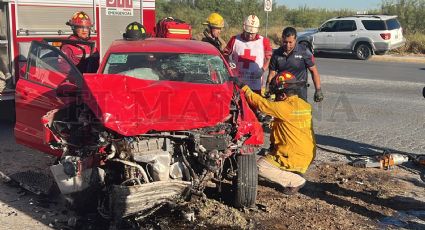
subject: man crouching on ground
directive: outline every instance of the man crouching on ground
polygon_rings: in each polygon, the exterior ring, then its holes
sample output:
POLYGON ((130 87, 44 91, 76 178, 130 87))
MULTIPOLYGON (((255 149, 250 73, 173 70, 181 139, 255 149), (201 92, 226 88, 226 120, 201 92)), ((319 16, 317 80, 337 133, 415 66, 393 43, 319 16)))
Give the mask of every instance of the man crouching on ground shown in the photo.
POLYGON ((257 163, 259 169, 258 176, 282 186, 285 194, 291 195, 297 193, 300 188, 303 187, 306 181, 301 175, 305 173, 315 156, 316 146, 312 124, 312 112, 311 105, 298 97, 298 91, 304 84, 297 81, 294 75, 288 72, 277 73, 270 85, 270 92, 276 96, 275 101, 270 101, 255 93, 246 85, 240 81, 237 77, 232 78, 232 81, 241 88, 250 104, 264 113, 275 118, 271 125, 271 145, 270 152, 263 157, 260 157, 257 163))

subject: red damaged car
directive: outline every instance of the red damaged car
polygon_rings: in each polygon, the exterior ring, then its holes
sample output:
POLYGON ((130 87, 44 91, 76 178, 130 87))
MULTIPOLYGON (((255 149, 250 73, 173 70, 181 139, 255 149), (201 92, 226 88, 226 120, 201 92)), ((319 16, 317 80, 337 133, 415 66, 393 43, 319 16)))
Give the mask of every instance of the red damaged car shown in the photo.
POLYGON ((99 211, 113 218, 120 218, 136 214, 165 202, 170 202, 179 196, 193 194, 202 195, 207 182, 214 178, 215 183, 225 179, 233 181, 234 204, 237 208, 255 204, 257 185, 256 153, 263 142, 263 132, 260 124, 237 88, 228 80, 231 74, 228 64, 212 45, 200 41, 153 38, 138 41, 117 40, 112 44, 95 74, 81 74, 78 70, 60 50, 43 42, 32 42, 24 77, 17 82, 16 93, 16 120, 15 133, 17 142, 59 157, 57 163, 50 168, 61 192, 78 208, 88 208, 93 202, 99 211))

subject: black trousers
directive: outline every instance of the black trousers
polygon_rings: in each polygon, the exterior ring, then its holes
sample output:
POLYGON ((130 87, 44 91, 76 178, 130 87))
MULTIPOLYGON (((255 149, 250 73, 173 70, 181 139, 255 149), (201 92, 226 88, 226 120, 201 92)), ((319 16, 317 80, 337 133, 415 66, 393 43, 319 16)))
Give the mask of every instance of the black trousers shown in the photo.
POLYGON ((300 88, 298 94, 298 96, 307 102, 307 85, 305 86, 300 88))

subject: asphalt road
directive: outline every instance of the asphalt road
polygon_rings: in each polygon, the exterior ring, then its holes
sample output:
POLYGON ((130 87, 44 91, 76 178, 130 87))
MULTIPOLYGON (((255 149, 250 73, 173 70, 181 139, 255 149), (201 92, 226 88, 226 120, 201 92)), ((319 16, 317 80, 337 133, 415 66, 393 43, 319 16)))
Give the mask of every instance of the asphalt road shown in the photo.
MULTIPOLYGON (((421 64, 362 61, 350 59, 338 59, 318 57, 317 62, 322 78, 322 85, 325 96, 324 102, 318 103, 312 102, 313 89, 309 89, 309 99, 313 107, 313 123, 317 144, 328 149, 342 153, 357 154, 381 154, 384 149, 412 154, 425 154, 425 100, 422 96, 422 89, 425 85, 425 71, 421 64)), ((66 225, 68 218, 73 216, 62 203, 49 203, 49 207, 36 196, 23 194, 19 189, 0 182, 0 229, 51 229, 60 225, 66 225)), ((7 175, 28 170, 37 171, 49 170, 47 166, 54 161, 48 155, 42 154, 15 143, 13 132, 13 123, 2 121, 0 116, 0 172, 7 175)), ((330 162, 345 164, 353 158, 318 149, 315 160, 315 164, 330 162)), ((425 201, 424 194, 407 191, 403 196, 418 200, 425 201)), ((0 115, 11 108, 0 102, 0 115)), ((417 186, 423 186, 418 179, 414 181, 417 186)))
POLYGON ((366 61, 358 60, 354 59, 354 57, 346 55, 329 55, 331 54, 324 55, 319 54, 316 58, 318 68, 320 74, 325 75, 338 76, 343 77, 356 78, 373 79, 395 81, 407 81, 412 82, 425 83, 425 63, 408 63, 386 62, 370 60, 366 61))

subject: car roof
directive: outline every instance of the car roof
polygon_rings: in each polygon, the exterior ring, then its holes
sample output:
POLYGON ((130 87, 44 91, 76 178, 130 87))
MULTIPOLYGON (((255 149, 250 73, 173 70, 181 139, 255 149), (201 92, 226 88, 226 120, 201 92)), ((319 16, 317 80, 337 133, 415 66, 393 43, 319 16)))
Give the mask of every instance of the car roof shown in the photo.
POLYGON ((394 18, 397 18, 397 15, 371 15, 363 14, 359 14, 357 15, 347 16, 343 16, 332 18, 335 19, 355 19, 359 18, 371 20, 386 20, 394 18))
POLYGON ((157 38, 146 38, 148 39, 134 41, 122 40, 117 40, 112 43, 108 50, 109 53, 127 53, 136 52, 176 53, 188 53, 199 54, 220 55, 219 51, 213 46, 209 43, 200 41, 183 39, 157 38))

